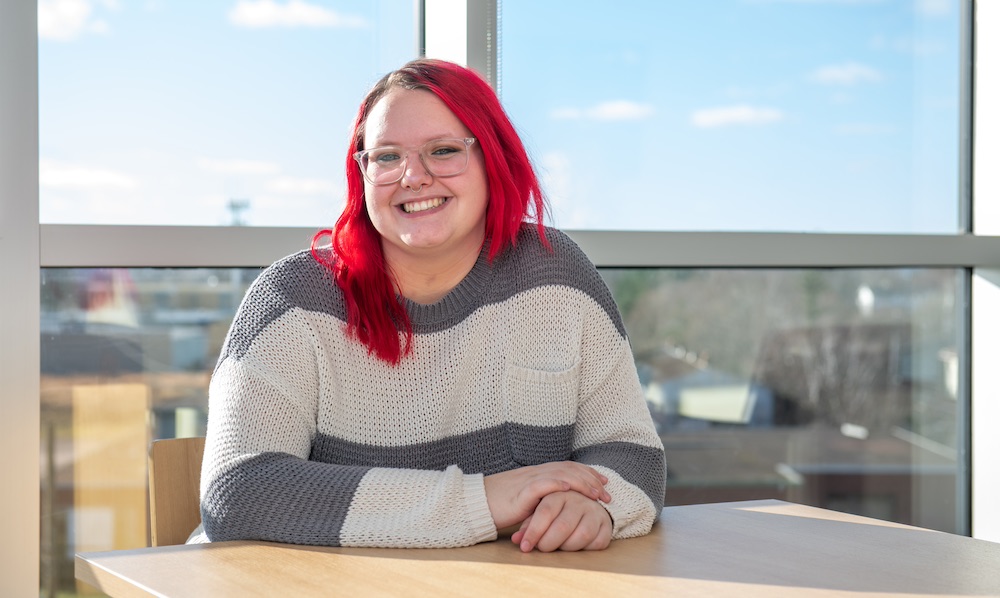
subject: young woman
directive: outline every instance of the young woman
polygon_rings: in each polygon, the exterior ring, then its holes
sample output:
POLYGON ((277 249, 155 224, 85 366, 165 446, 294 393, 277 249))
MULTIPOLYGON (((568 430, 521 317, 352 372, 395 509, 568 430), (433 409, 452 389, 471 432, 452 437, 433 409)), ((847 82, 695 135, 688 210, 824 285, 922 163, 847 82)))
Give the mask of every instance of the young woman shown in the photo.
POLYGON ((357 115, 347 161, 348 200, 334 230, 318 233, 311 249, 283 259, 264 271, 247 293, 233 323, 211 382, 208 431, 201 490, 204 534, 210 540, 258 539, 301 544, 398 547, 452 547, 496 539, 505 527, 523 551, 604 549, 612 539, 646 534, 662 509, 665 475, 663 449, 644 402, 623 324, 610 294, 593 265, 565 235, 542 224, 545 203, 524 147, 491 88, 475 72, 444 61, 416 60, 385 76, 367 95, 357 115))

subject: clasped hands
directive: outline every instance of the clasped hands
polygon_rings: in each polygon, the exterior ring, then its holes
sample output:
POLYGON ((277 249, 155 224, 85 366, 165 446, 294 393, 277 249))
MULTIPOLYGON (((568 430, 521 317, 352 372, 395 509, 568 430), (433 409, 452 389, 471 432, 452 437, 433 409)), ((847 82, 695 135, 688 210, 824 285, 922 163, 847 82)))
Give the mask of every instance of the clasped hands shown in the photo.
POLYGON ((564 461, 524 467, 484 477, 487 501, 497 529, 521 524, 511 538, 524 553, 536 549, 545 552, 555 551, 602 550, 611 543, 612 523, 609 513, 598 501, 609 502, 613 499, 604 487, 609 480, 593 468, 576 462, 564 461))

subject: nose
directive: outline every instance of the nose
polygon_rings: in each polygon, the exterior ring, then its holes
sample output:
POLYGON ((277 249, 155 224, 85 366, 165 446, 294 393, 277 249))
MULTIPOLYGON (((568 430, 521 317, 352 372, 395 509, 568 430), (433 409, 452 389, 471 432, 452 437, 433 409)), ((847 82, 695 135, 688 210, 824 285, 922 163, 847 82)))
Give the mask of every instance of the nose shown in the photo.
POLYGON ((429 185, 432 181, 432 175, 427 169, 418 153, 414 152, 407 156, 401 181, 402 186, 415 192, 420 190, 425 184, 429 185))

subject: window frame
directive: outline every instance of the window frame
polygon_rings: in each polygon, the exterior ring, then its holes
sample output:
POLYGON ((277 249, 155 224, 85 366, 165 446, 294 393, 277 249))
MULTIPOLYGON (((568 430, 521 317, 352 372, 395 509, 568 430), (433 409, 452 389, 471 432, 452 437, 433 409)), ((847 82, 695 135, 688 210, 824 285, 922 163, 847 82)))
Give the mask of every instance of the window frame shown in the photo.
MULTIPOLYGON (((0 396, 0 465, 9 475, 0 525, 17 554, 0 563, 0 594, 26 595, 37 591, 39 576, 39 455, 24 448, 39 446, 39 267, 261 267, 308 244, 314 229, 162 226, 39 225, 38 218, 38 141, 37 0, 13 0, 0 4, 0 266, 9 286, 0 311, 2 392, 0 396)), ((960 377, 969 442, 960 452, 971 466, 968 479, 962 480, 971 519, 958 526, 981 539, 1000 541, 1000 471, 985 456, 1000 454, 1000 400, 999 336, 976 332, 1000 327, 1000 211, 1000 178, 1000 172, 973 166, 1000 162, 1000 112, 982 107, 1000 105, 1000 41, 1000 3, 960 0, 963 24, 960 207, 964 231, 946 235, 567 231, 600 267, 782 268, 825 267, 877 268, 956 267, 968 273, 962 310, 969 336, 958 349, 965 368, 960 377)), ((488 0, 492 13, 475 0, 457 0, 466 7, 465 27, 449 31, 466 43, 464 62, 498 80, 496 0, 488 0)), ((435 32, 434 4, 456 0, 417 0, 418 22, 435 32)), ((421 35, 419 43, 432 55, 435 46, 421 35)))
POLYGON ((3 508, 0 512, 0 529, 14 550, 7 550, 0 566, 0 594, 26 596, 38 593, 40 508, 39 499, 39 454, 34 449, 40 444, 40 357, 40 294, 38 196, 37 6, 35 0, 17 0, 0 4, 0 275, 5 281, 0 301, 0 460, 0 471, 4 472, 3 508))

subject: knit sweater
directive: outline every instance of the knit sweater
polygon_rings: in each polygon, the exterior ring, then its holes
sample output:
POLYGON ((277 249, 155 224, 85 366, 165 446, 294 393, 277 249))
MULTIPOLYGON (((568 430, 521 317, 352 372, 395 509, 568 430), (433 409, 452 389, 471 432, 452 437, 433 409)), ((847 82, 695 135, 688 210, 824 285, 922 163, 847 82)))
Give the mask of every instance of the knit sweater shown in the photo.
POLYGON ((412 351, 395 367, 370 355, 366 347, 346 333, 344 297, 329 271, 304 250, 268 267, 249 288, 229 332, 210 384, 209 419, 201 486, 203 530, 211 541, 254 539, 313 545, 401 547, 455 547, 494 539, 498 536, 486 500, 483 476, 528 465, 567 460, 589 464, 606 476, 614 539, 647 534, 663 505, 665 474, 664 452, 643 398, 623 323, 608 289, 583 252, 561 231, 546 229, 552 250, 543 246, 533 226, 524 225, 515 245, 490 262, 484 253, 464 280, 436 304, 405 303, 413 326, 412 351))

